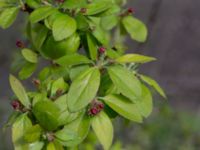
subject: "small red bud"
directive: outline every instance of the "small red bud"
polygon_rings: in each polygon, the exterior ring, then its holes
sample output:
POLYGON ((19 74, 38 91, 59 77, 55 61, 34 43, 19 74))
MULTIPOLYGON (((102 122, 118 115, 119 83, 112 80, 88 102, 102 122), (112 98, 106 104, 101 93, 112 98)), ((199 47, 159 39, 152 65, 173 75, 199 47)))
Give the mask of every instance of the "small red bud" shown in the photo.
POLYGON ((36 79, 33 79, 32 83, 37 87, 40 86, 41 82, 40 84, 40 80, 36 79))
POLYGON ((21 106, 21 102, 19 100, 15 100, 11 102, 11 104, 14 110, 20 110, 22 105, 21 106))
POLYGON ((100 109, 101 111, 104 107, 104 104, 102 103, 101 102, 98 106, 100 109))
POLYGON ((25 46, 23 42, 19 40, 16 41, 16 46, 19 48, 24 48, 25 46))
POLYGON ((131 13, 135 13, 134 12, 133 8, 128 8, 128 13, 133 14, 131 13))
POLYGON ((85 8, 81 8, 80 11, 81 13, 85 14, 87 11, 87 9, 85 8))
POLYGON ((99 111, 95 108, 93 108, 90 110, 91 114, 92 115, 96 115, 98 112, 99 111))
POLYGON ((99 49, 98 49, 100 53, 105 53, 106 49, 105 47, 99 47, 99 49))

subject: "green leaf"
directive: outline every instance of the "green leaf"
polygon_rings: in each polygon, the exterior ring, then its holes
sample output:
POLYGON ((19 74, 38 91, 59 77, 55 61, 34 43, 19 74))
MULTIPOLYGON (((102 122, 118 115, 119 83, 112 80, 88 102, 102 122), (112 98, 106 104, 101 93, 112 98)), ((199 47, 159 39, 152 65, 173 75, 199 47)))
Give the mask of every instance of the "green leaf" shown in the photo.
POLYGON ((75 112, 80 110, 87 106, 95 97, 99 87, 100 81, 100 73, 98 69, 99 68, 89 68, 77 77, 73 82, 69 90, 67 98, 67 101, 69 109, 71 112, 75 112))
POLYGON ((51 101, 39 101, 39 102, 35 104, 33 108, 33 112, 36 118, 39 122, 39 123, 42 127, 43 128, 49 131, 55 130, 58 126, 59 108, 51 101))
POLYGON ((92 62, 86 57, 86 56, 75 53, 73 54, 66 55, 54 61, 56 62, 56 63, 62 66, 68 67, 74 65, 82 64, 87 63, 85 64, 90 63, 92 62))
POLYGON ((85 115, 85 112, 83 112, 82 115, 80 115, 77 119, 70 123, 65 126, 67 128, 77 133, 78 133, 79 139, 79 140, 72 141, 68 143, 68 144, 72 145, 70 144, 76 145, 80 144, 87 136, 89 132, 90 128, 91 121, 89 117, 85 115))
POLYGON ((127 54, 125 55, 124 55, 116 59, 116 62, 121 63, 145 63, 157 60, 153 57, 146 56, 137 54, 127 54))
POLYGON ((89 52, 90 57, 92 60, 96 60, 97 58, 97 49, 98 49, 96 40, 95 39, 92 35, 88 33, 87 36, 87 41, 89 52))
POLYGON ((87 12, 84 14, 89 15, 94 15, 102 12, 106 10, 112 6, 112 3, 108 1, 102 0, 100 1, 94 2, 90 4, 89 4, 86 6, 87 12))
POLYGON ((150 92, 148 88, 143 85, 142 86, 142 96, 136 100, 135 101, 136 106, 137 104, 138 109, 140 112, 142 116, 147 117, 150 115, 153 109, 153 105, 151 92, 150 92))
POLYGON ((54 102, 57 107, 59 107, 60 112, 58 113, 60 114, 58 118, 59 124, 60 125, 65 125, 73 121, 77 118, 78 118, 81 112, 71 113, 68 111, 67 100, 66 102, 67 96, 66 94, 59 97, 59 98, 54 101, 56 102, 54 102))
POLYGON ((6 128, 12 125, 21 114, 21 112, 15 111, 13 112, 12 113, 9 117, 6 123, 3 127, 4 132, 6 128))
POLYGON ((122 21, 123 25, 126 30, 130 35, 132 39, 137 41, 140 42, 144 42, 146 41, 148 32, 146 27, 141 21, 134 17, 130 16, 127 16, 123 18, 122 21))
POLYGON ((27 114, 24 114, 20 116, 15 122, 12 127, 12 140, 14 144, 15 149, 19 150, 28 149, 28 146, 23 139, 23 137, 25 133, 27 130, 28 129, 31 127, 32 127, 32 125, 31 121, 28 117, 27 114))
MULTIPOLYGON (((28 150, 41 150, 43 148, 44 144, 44 142, 38 141, 37 142, 29 144, 28 150)), ((23 148, 23 150, 24 150, 24 149, 23 148)))
POLYGON ((56 9, 50 6, 44 6, 39 8, 38 8, 33 11, 29 17, 29 18, 31 22, 32 23, 36 23, 46 18, 52 14, 56 11, 56 9))
POLYGON ((11 8, 7 8, 1 13, 0 14, 0 28, 1 26, 4 30, 5 29, 11 26, 15 20, 18 14, 19 10, 19 8, 17 7, 9 7, 11 8))
POLYGON ((75 131, 69 129, 65 127, 63 129, 56 132, 55 135, 56 139, 61 143, 63 144, 61 145, 68 146, 68 142, 72 141, 73 140, 78 140, 79 138, 77 132, 73 132, 75 131))
POLYGON ((32 8, 36 8, 40 7, 40 4, 38 0, 26 0, 26 4, 30 7, 32 8))
POLYGON ((140 123, 142 122, 142 118, 141 114, 138 109, 136 104, 135 104, 131 102, 130 101, 130 100, 125 97, 121 95, 109 95, 103 98, 103 99, 105 103, 115 111, 121 115, 122 116, 132 121, 135 121, 140 123))
POLYGON ((61 5, 62 8, 71 9, 81 8, 86 6, 87 2, 86 0, 75 0, 77 1, 71 0, 67 0, 67 2, 66 0, 62 6, 61 5))
POLYGON ((108 49, 107 51, 106 49, 106 56, 107 56, 112 59, 116 59, 116 58, 120 57, 120 54, 116 51, 112 49, 108 49))
POLYGON ((87 65, 81 65, 79 66, 75 66, 71 68, 70 69, 69 75, 71 80, 73 81, 74 79, 84 71, 90 67, 87 65))
POLYGON ((108 72, 110 77, 114 84, 117 88, 124 96, 128 97, 131 101, 135 102, 135 98, 137 98, 141 96, 142 92, 141 88, 141 84, 137 78, 127 69, 121 66, 112 66, 108 68, 108 72))
POLYGON ((68 90, 69 86, 62 77, 58 79, 54 81, 53 80, 51 91, 51 95, 53 96, 57 94, 55 93, 59 90, 62 90, 62 93, 66 92, 68 90))
POLYGON ((29 49, 25 48, 23 49, 22 50, 22 54, 27 61, 33 63, 37 63, 38 61, 38 55, 33 51, 29 49))
POLYGON ((89 28, 89 24, 88 24, 86 16, 85 16, 81 14, 77 14, 75 17, 77 24, 77 29, 81 30, 85 30, 84 31, 88 29, 89 28))
POLYGON ((109 15, 111 16, 106 16, 101 18, 101 25, 103 28, 103 29, 107 30, 111 30, 112 29, 117 25, 119 20, 117 16, 115 15, 109 15))
POLYGON ((20 71, 18 75, 21 80, 24 80, 30 77, 34 72, 36 70, 37 64, 33 63, 31 63, 27 62, 20 71))
POLYGON ((42 133, 42 129, 38 124, 36 125, 35 125, 26 130, 26 132, 24 134, 24 140, 27 142, 32 143, 37 141, 40 140, 40 137, 42 133))
POLYGON ((45 150, 64 150, 63 146, 59 143, 57 141, 53 141, 55 142, 52 142, 47 145, 47 149, 45 150))
POLYGON ((165 98, 167 98, 167 97, 164 91, 155 80, 149 77, 144 75, 140 75, 141 79, 146 83, 153 87, 159 94, 165 98))
POLYGON ((96 116, 92 118, 92 127, 101 144, 102 144, 105 150, 109 150, 110 146, 112 145, 113 137, 113 128, 112 123, 110 119, 106 114, 107 113, 102 112, 96 116))
POLYGON ((74 34, 77 28, 76 20, 71 17, 65 14, 61 14, 61 15, 57 17, 53 24, 52 30, 53 32, 54 39, 57 41, 59 41, 69 37, 74 34))
POLYGON ((30 106, 30 102, 26 92, 23 86, 19 80, 15 77, 12 75, 10 75, 9 79, 11 87, 14 93, 22 104, 26 107, 29 108, 30 106))

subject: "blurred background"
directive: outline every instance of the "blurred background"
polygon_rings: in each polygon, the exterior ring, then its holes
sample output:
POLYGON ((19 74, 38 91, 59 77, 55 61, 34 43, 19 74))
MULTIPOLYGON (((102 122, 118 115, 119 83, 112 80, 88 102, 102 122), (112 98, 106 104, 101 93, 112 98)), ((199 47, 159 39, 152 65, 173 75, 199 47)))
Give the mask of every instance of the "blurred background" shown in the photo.
MULTIPOLYGON (((200 12, 200 0, 129 0, 129 7, 132 7, 135 11, 135 16, 137 17, 147 24, 149 31, 149 37, 147 42, 143 44, 139 44, 135 42, 127 40, 127 43, 130 48, 129 51, 156 57, 158 61, 144 65, 140 71, 156 79, 165 90, 169 100, 164 100, 158 96, 155 96, 155 106, 153 114, 142 125, 133 123, 134 124, 130 124, 117 118, 115 127, 116 131, 116 141, 113 148, 128 150, 200 150, 200 12)), ((15 41, 22 38, 21 35, 23 25, 23 21, 21 17, 18 17, 18 19, 12 27, 7 30, 0 29, 0 115, 0 127, 2 127, 12 110, 10 106, 9 96, 11 95, 11 92, 8 81, 8 77, 12 59, 12 53, 16 51, 15 41)), ((0 129, 0 150, 13 150, 8 130, 4 133, 0 129)))

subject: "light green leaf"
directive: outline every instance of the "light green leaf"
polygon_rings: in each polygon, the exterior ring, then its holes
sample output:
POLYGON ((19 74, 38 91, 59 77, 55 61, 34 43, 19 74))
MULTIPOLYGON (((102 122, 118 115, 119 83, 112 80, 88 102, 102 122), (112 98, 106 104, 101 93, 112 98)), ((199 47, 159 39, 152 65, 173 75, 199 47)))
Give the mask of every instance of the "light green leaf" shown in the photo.
POLYGON ((29 108, 30 106, 30 102, 26 92, 23 86, 19 80, 15 77, 12 75, 10 75, 9 79, 11 87, 14 93, 22 104, 26 107, 29 108))
POLYGON ((57 17, 53 24, 52 30, 53 32, 54 39, 57 41, 59 41, 67 38, 74 34, 77 28, 76 20, 71 17, 65 14, 61 14, 61 15, 57 17))
POLYGON ((142 86, 142 96, 139 98, 135 100, 135 104, 137 105, 138 109, 143 117, 148 117, 151 113, 153 109, 153 105, 151 92, 150 92, 148 88, 143 85, 142 86))
POLYGON ((99 87, 100 81, 100 73, 98 69, 99 68, 89 68, 77 77, 73 82, 69 90, 67 98, 67 101, 69 109, 71 112, 75 112, 80 110, 87 106, 95 97, 99 87))
POLYGON ((86 0, 75 0, 77 1, 72 0, 68 0, 66 1, 65 1, 61 7, 64 8, 68 9, 72 9, 81 8, 86 6, 87 2, 86 0))
POLYGON ((97 49, 98 49, 96 40, 95 39, 92 35, 88 33, 87 36, 87 40, 88 48, 90 56, 90 57, 92 60, 96 60, 97 58, 97 49))
POLYGON ((36 125, 35 125, 26 130, 26 132, 24 134, 24 140, 27 142, 32 143, 37 141, 40 140, 40 137, 42 133, 42 129, 38 124, 36 125))
POLYGON ((49 131, 55 130, 58 126, 59 108, 51 101, 40 101, 34 105, 33 109, 33 113, 36 118, 39 122, 39 123, 41 126, 43 128, 49 131))
POLYGON ((110 119, 106 114, 107 113, 102 112, 96 116, 92 118, 92 127, 101 144, 102 144, 105 150, 109 150, 110 146, 112 145, 113 137, 113 128, 112 123, 110 119))
POLYGON ((14 144, 15 149, 17 150, 21 150, 28 149, 28 144, 24 142, 26 141, 23 140, 23 137, 25 133, 27 130, 28 129, 32 126, 31 120, 28 118, 27 114, 24 114, 20 116, 15 122, 12 127, 12 140, 14 144))
POLYGON ((121 66, 112 66, 108 68, 108 72, 110 77, 114 84, 117 88, 124 96, 128 97, 131 101, 135 102, 135 98, 137 98, 141 96, 142 92, 141 88, 141 84, 137 78, 127 69, 121 66))
POLYGON ((87 63, 85 64, 90 63, 92 62, 86 57, 86 56, 75 53, 76 54, 69 54, 62 57, 54 61, 56 62, 56 63, 62 66, 67 67, 74 65, 82 64, 87 63))
POLYGON ((30 144, 29 145, 28 150, 41 150, 43 148, 44 144, 44 142, 38 141, 30 144))
POLYGON ((112 6, 112 3, 108 1, 102 0, 100 1, 94 2, 90 4, 89 4, 86 6, 87 12, 84 14, 89 15, 94 15, 102 12, 106 10, 112 6))
POLYGON ((50 6, 44 6, 39 8, 38 8, 33 11, 29 17, 29 18, 31 22, 32 23, 36 23, 46 18, 52 14, 56 11, 56 9, 50 6))
POLYGON ((115 15, 109 15, 111 16, 106 16, 101 18, 101 25, 103 28, 103 29, 107 30, 111 30, 112 29, 117 25, 118 21, 119 21, 117 16, 115 15))
POLYGON ((52 142, 51 142, 47 145, 47 149, 45 150, 64 150, 63 146, 59 143, 56 141, 52 142))
POLYGON ((165 92, 164 91, 155 80, 149 77, 144 75, 140 75, 141 79, 146 83, 153 87, 159 94, 165 98, 167 98, 165 92))
POLYGON ((157 60, 153 57, 146 56, 137 54, 126 54, 116 59, 116 62, 121 63, 146 63, 149 62, 157 60))
POLYGON ((51 91, 51 95, 53 96, 57 94, 55 93, 59 90, 62 90, 62 93, 66 92, 68 90, 69 86, 65 81, 64 78, 60 77, 62 78, 56 79, 58 80, 53 81, 51 91))
POLYGON ((132 16, 127 16, 123 18, 122 21, 123 25, 126 30, 130 35, 132 39, 137 41, 140 42, 145 42, 147 38, 147 34, 148 34, 147 28, 141 21, 136 18, 132 16))
POLYGON ((87 65, 81 65, 79 66, 75 66, 70 68, 70 70, 69 74, 70 78, 72 81, 79 75, 84 71, 90 67, 87 65))
POLYGON ((18 75, 21 80, 24 80, 30 77, 34 72, 36 70, 37 64, 33 63, 31 63, 27 62, 23 67, 18 74, 18 75))
POLYGON ((19 11, 19 7, 9 7, 11 8, 7 8, 1 13, 0 14, 0 28, 1 26, 4 30, 5 29, 11 26, 15 20, 17 16, 19 11))
POLYGON ((105 103, 115 111, 121 115, 122 116, 132 121, 135 121, 141 123, 142 121, 142 117, 140 112, 137 107, 137 105, 133 103, 128 99, 125 97, 121 95, 109 95, 103 98, 103 99, 105 103))
POLYGON ((33 63, 37 63, 38 61, 38 55, 33 51, 29 49, 25 48, 23 49, 22 50, 22 54, 27 61, 33 63))

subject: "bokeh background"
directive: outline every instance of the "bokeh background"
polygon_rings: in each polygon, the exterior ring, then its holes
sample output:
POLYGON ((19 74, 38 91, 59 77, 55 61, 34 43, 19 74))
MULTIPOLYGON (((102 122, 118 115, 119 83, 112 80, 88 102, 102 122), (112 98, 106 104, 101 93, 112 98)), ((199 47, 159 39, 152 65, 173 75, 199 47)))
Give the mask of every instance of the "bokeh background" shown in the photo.
MULTIPOLYGON (((130 48, 129 51, 149 55, 156 57, 158 61, 144 65, 141 69, 142 72, 156 79, 165 90, 169 100, 164 100, 158 96, 155 96, 155 106, 154 113, 142 125, 134 124, 130 125, 119 119, 116 120, 116 139, 120 139, 120 141, 116 140, 115 147, 122 147, 126 150, 200 150, 200 12, 200 0, 129 0, 129 5, 127 6, 135 9, 135 16, 139 18, 146 23, 149 29, 149 37, 147 42, 142 45, 127 39, 127 43, 130 48)), ((23 19, 19 15, 18 19, 12 27, 7 30, 0 29, 0 126, 2 127, 8 116, 12 110, 9 105, 11 92, 8 81, 8 77, 12 60, 13 60, 12 54, 17 50, 15 46, 15 41, 22 38, 21 35, 23 24, 23 19)), ((13 150, 8 130, 4 133, 0 129, 0 150, 13 150)))

